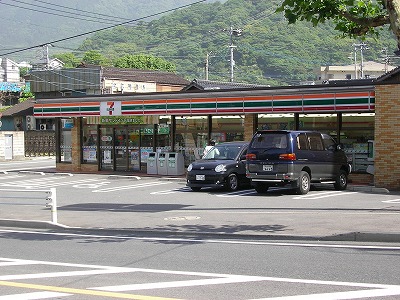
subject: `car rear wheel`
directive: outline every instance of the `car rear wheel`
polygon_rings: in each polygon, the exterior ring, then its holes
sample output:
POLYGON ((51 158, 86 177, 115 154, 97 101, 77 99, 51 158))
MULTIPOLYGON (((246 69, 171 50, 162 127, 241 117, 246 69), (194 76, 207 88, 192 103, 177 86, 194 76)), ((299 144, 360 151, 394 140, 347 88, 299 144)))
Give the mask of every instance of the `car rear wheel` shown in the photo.
POLYGON ((297 194, 301 194, 303 195, 308 193, 310 189, 311 182, 310 180, 310 176, 307 172, 303 171, 301 171, 298 182, 298 187, 296 188, 296 192, 297 194))
POLYGON ((192 191, 197 192, 201 190, 201 187, 190 187, 192 191))
POLYGON ((238 182, 238 178, 236 174, 230 174, 227 179, 227 189, 230 191, 236 191, 238 188, 239 183, 238 182))
POLYGON ((337 190, 345 190, 347 186, 348 181, 347 174, 345 171, 341 170, 340 171, 336 179, 336 183, 335 181, 334 188, 337 190))

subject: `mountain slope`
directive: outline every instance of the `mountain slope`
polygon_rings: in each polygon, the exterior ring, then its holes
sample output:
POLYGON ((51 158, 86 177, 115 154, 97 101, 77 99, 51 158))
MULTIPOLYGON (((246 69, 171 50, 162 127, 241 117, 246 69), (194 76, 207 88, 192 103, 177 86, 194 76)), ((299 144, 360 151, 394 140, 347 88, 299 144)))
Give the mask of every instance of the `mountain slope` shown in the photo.
MULTIPOLYGON (((100 32, 85 40, 79 49, 82 51, 97 50, 110 58, 114 58, 127 53, 132 54, 144 53, 162 57, 176 64, 178 73, 188 79, 205 77, 204 63, 209 53, 209 80, 230 80, 230 51, 231 41, 234 51, 234 81, 273 85, 282 84, 295 84, 300 81, 316 79, 313 70, 323 65, 347 65, 352 63, 349 57, 356 41, 348 39, 339 39, 331 24, 327 24, 314 28, 308 23, 300 22, 294 25, 289 25, 282 15, 274 12, 280 0, 230 0, 224 3, 199 4, 189 8, 176 11, 152 22, 132 27, 119 27, 109 31, 100 32), (229 33, 231 28, 240 29, 242 34, 238 36, 229 33)), ((383 31, 379 40, 367 39, 369 50, 363 53, 366 60, 380 61, 381 48, 395 49, 395 41, 388 31, 383 31)))
MULTIPOLYGON (((0 21, 0 55, 19 49, 47 43, 57 40, 84 33, 131 20, 140 19, 147 22, 163 15, 156 15, 159 13, 196 2, 197 0, 111 0, 71 0, 67 1, 61 0, 1 0, 0 5, 1 16, 0 21), (148 16, 154 17, 144 18, 148 16)), ((83 36, 79 38, 70 39, 54 45, 53 51, 65 51, 76 47, 88 36, 83 36)), ((11 59, 19 60, 22 58, 33 61, 37 56, 36 50, 11 55, 11 59)), ((212 2, 217 0, 206 0, 212 2)))

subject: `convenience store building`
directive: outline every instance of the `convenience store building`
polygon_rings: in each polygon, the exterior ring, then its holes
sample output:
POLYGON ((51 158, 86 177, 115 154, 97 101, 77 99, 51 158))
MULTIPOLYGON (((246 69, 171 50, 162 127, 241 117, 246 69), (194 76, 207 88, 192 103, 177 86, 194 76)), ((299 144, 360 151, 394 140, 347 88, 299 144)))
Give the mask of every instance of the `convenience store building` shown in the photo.
POLYGON ((400 109, 399 100, 400 90, 399 69, 397 68, 375 80, 342 81, 324 85, 215 90, 136 94, 108 95, 38 99, 34 107, 34 117, 39 118, 55 118, 57 143, 57 169, 61 171, 94 172, 105 170, 119 172, 146 171, 146 163, 150 152, 176 152, 184 154, 185 165, 199 158, 210 137, 218 142, 240 140, 250 140, 256 129, 288 129, 317 130, 328 133, 345 145, 347 154, 354 170, 350 178, 356 181, 373 182, 375 186, 396 189, 400 189, 400 163, 398 159, 400 152, 400 140, 395 131, 400 125, 400 109))

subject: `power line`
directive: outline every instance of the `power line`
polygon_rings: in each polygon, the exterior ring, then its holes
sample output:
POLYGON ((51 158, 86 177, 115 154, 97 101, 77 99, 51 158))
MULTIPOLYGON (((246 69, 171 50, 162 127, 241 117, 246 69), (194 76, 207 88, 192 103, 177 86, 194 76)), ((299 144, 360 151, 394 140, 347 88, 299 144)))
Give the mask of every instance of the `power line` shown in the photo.
MULTIPOLYGON (((100 21, 97 19, 93 20, 76 17, 80 14, 75 14, 71 12, 63 11, 55 9, 51 9, 54 11, 59 11, 68 14, 72 15, 70 16, 57 13, 40 10, 39 9, 29 8, 13 4, 5 3, 0 1, 0 5, 1 4, 8 6, 15 7, 26 10, 38 12, 61 17, 75 19, 91 22, 107 24, 114 24, 110 22, 100 21)), ((23 1, 13 0, 13 1, 21 3, 27 5, 31 5, 33 4, 24 3, 23 1)), ((42 7, 43 9, 43 6, 37 5, 33 7, 42 7)), ((96 17, 84 16, 92 19, 96 17)))
POLYGON ((54 4, 49 2, 39 0, 35 0, 33 1, 39 2, 45 4, 46 4, 57 7, 65 8, 69 10, 78 11, 86 13, 93 14, 91 15, 103 16, 116 19, 125 20, 129 20, 128 18, 118 17, 113 16, 99 13, 92 12, 84 10, 73 8, 61 5, 54 4))
POLYGON ((156 13, 143 17, 123 22, 117 24, 91 31, 71 36, 66 38, 60 39, 46 43, 42 43, 42 44, 24 48, 19 50, 6 53, 0 54, 0 56, 4 56, 29 50, 40 47, 44 46, 43 45, 56 43, 64 41, 83 36, 102 31, 106 30, 131 23, 134 22, 153 17, 181 9, 195 5, 201 3, 206 2, 206 0, 201 0, 192 3, 160 12, 156 13))

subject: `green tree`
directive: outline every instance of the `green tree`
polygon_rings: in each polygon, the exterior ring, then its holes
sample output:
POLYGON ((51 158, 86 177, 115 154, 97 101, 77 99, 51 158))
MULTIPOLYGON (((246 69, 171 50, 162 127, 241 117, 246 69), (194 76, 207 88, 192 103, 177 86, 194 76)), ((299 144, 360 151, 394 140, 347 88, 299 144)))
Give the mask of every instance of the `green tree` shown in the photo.
POLYGON ((75 56, 75 54, 71 53, 59 53, 52 56, 60 60, 64 63, 64 68, 75 68, 80 63, 80 59, 75 56))
POLYGON ((146 70, 162 70, 170 72, 175 72, 177 67, 173 64, 161 58, 150 55, 141 54, 137 55, 127 54, 115 60, 114 65, 115 67, 124 68, 130 68, 146 70))
POLYGON ((110 65, 110 61, 103 55, 99 52, 95 50, 90 50, 86 52, 85 52, 83 57, 82 59, 84 63, 91 64, 97 65, 106 66, 110 65))
POLYGON ((22 78, 29 72, 30 68, 26 67, 20 67, 19 72, 20 70, 20 77, 22 78))
POLYGON ((400 44, 400 1, 396 0, 312 0, 305 1, 300 0, 284 0, 276 12, 284 12, 285 16, 290 23, 294 23, 299 20, 305 20, 310 22, 315 26, 328 20, 332 20, 336 26, 335 29, 341 32, 344 36, 357 37, 364 37, 369 34, 378 35, 378 29, 385 25, 389 25, 397 40, 398 47, 400 44))
POLYGON ((21 102, 23 102, 29 99, 34 99, 35 97, 33 93, 29 91, 26 90, 26 87, 22 87, 19 99, 18 101, 21 102))

